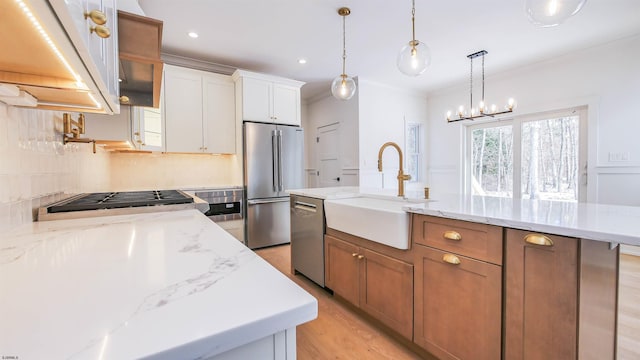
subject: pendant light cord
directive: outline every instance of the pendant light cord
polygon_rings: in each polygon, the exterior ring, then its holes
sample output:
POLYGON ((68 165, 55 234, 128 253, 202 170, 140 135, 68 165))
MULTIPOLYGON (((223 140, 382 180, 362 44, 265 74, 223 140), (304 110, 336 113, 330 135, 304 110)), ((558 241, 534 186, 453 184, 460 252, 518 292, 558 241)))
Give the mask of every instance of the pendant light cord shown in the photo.
POLYGON ((486 107, 486 104, 484 104, 485 98, 485 69, 484 65, 485 57, 486 56, 482 55, 482 96, 481 100, 484 106, 485 105, 486 107))
POLYGON ((473 107, 473 57, 471 57, 470 60, 470 110, 469 110, 470 112, 473 107))
POLYGON ((415 0, 412 0, 412 45, 414 49, 416 45, 415 36, 415 0))
POLYGON ((346 32, 345 22, 346 24, 345 18, 346 16, 344 15, 342 16, 343 20, 343 53, 342 57, 343 61, 343 66, 342 75, 346 75, 346 34, 345 36, 346 32))

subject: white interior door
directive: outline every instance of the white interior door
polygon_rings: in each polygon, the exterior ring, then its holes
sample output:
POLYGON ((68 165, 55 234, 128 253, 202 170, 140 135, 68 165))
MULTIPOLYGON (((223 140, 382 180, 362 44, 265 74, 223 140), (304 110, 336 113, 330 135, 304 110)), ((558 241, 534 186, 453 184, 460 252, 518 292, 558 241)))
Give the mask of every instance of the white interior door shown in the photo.
POLYGON ((318 156, 317 161, 318 176, 319 182, 319 187, 325 187, 340 186, 340 175, 341 171, 340 167, 339 150, 339 123, 317 127, 317 143, 316 143, 318 156))

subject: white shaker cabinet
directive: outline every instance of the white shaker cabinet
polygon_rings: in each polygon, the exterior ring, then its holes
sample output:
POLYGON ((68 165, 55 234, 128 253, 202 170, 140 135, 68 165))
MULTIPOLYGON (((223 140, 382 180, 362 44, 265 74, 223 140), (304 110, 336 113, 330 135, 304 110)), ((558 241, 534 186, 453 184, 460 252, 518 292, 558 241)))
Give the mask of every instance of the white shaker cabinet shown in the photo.
MULTIPOLYGON (((64 4, 67 8, 82 41, 86 47, 91 58, 105 86, 112 101, 118 104, 119 87, 117 65, 118 67, 117 20, 115 0, 65 0, 64 4)), ((58 0, 53 3, 63 3, 58 0)))
POLYGON ((231 77, 223 75, 169 65, 165 65, 164 74, 164 102, 165 140, 166 152, 195 153, 207 153, 230 154, 235 153, 236 146, 235 121, 235 97, 234 84, 231 77))
POLYGON ((293 125, 301 125, 301 116, 300 89, 304 82, 240 70, 237 70, 232 76, 236 83, 236 94, 238 115, 241 121, 252 121, 293 125))

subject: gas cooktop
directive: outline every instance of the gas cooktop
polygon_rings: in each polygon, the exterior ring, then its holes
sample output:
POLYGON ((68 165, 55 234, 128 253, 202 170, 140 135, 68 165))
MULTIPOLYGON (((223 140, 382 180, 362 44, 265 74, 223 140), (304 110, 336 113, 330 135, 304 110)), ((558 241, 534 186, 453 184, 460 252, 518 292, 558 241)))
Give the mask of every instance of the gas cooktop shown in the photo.
POLYGON ((179 190, 151 190, 149 191, 111 192, 80 194, 39 209, 38 217, 39 221, 45 220, 66 219, 97 216, 130 214, 146 212, 175 210, 195 208, 194 198, 179 190))

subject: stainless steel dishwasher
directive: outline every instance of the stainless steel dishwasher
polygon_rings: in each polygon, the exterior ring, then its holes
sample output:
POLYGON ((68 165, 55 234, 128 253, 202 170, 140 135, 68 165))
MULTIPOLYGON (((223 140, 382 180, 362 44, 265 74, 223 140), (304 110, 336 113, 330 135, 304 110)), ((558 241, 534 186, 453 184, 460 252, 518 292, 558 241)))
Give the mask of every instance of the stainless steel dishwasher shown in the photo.
POLYGON ((323 204, 323 200, 291 194, 290 199, 291 221, 291 256, 292 268, 323 287, 325 282, 324 271, 324 232, 325 226, 323 204))

